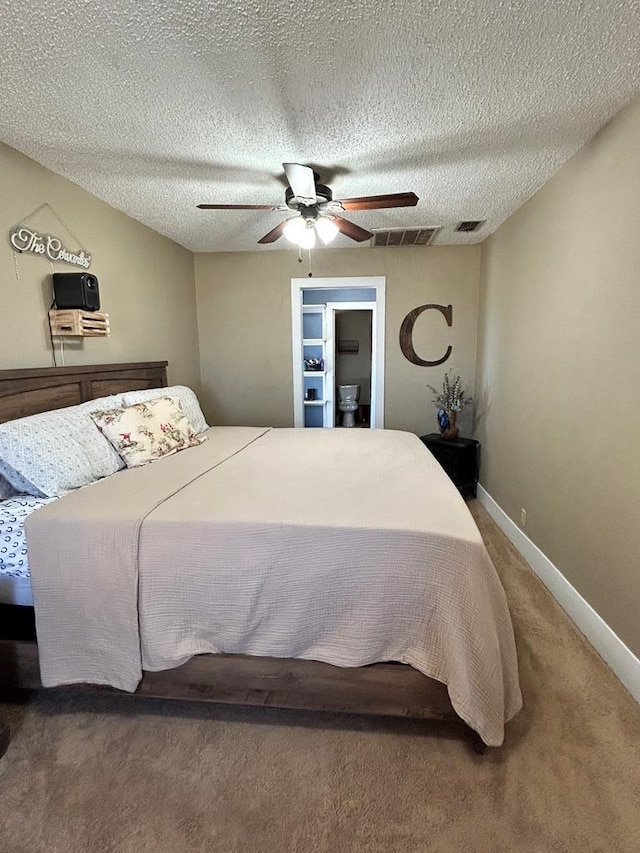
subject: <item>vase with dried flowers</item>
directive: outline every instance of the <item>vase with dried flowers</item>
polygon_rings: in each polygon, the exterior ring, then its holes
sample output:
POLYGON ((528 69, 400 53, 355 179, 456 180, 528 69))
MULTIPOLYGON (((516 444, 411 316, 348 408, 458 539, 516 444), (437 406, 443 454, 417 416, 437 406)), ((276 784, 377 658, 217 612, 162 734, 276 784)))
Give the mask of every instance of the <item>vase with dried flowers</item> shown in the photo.
POLYGON ((466 406, 472 403, 472 397, 466 395, 461 386, 461 375, 453 375, 453 371, 449 371, 444 374, 442 390, 438 391, 434 386, 426 385, 435 395, 433 401, 439 408, 437 414, 438 421, 442 438, 446 440, 454 440, 458 437, 459 429, 456 422, 458 413, 466 406))

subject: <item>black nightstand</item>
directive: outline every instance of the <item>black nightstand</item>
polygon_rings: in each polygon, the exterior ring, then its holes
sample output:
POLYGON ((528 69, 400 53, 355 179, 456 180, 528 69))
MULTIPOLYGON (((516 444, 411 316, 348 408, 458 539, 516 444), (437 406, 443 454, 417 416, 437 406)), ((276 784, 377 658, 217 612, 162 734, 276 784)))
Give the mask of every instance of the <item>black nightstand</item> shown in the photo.
POLYGON ((464 497, 475 497, 478 479, 480 443, 472 439, 460 438, 453 440, 444 440, 437 432, 422 436, 421 440, 432 453, 464 497))

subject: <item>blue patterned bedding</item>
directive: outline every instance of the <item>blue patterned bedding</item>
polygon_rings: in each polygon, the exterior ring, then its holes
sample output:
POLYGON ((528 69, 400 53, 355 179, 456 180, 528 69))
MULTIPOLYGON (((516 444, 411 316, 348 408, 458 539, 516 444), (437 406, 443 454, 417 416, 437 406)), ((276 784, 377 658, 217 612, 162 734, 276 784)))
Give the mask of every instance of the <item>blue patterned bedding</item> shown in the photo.
POLYGON ((28 578, 29 574, 24 523, 26 517, 39 508, 51 502, 57 498, 38 498, 27 495, 19 495, 0 502, 0 577, 28 578))

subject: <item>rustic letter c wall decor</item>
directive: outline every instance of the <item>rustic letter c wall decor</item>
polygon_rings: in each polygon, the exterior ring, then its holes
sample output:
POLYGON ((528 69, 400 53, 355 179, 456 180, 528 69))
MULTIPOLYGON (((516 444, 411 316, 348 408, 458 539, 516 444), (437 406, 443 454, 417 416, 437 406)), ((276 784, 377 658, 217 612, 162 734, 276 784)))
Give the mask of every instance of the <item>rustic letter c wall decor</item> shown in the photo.
POLYGON ((436 304, 426 304, 411 311, 403 320, 400 331, 399 340, 401 349, 405 357, 411 362, 420 366, 435 366, 443 363, 450 357, 452 350, 451 344, 449 345, 443 357, 436 360, 425 360, 420 358, 415 351, 412 340, 413 328, 416 320, 425 310, 434 309, 440 311, 443 315, 449 327, 452 327, 452 305, 445 306, 436 304))

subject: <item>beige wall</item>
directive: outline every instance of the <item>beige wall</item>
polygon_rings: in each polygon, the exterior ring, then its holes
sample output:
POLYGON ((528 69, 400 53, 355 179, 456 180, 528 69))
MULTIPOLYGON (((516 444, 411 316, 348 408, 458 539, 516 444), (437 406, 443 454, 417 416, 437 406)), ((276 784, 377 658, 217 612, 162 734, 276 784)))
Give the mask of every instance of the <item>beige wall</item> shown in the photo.
POLYGON ((513 520, 518 521, 521 507, 527 510, 526 532, 637 655, 640 648, 640 324, 640 103, 638 99, 608 125, 483 245, 477 383, 483 403, 476 436, 483 442, 482 484, 513 520))
MULTIPOLYGON (((98 277, 103 311, 110 315, 111 337, 104 339, 69 339, 65 344, 65 364, 110 363, 143 360, 169 360, 170 381, 199 386, 199 358, 192 254, 19 153, 0 143, 0 232, 3 236, 0 242, 0 368, 43 366, 53 364, 46 316, 51 303, 51 271, 79 271, 76 267, 60 263, 52 267, 43 257, 13 253, 6 236, 11 228, 46 202, 93 255, 91 270, 98 277)), ((49 209, 45 208, 27 223, 41 233, 51 233, 60 238, 68 249, 78 249, 78 243, 49 209)))
MULTIPOLYGON (((446 367, 455 366, 470 387, 474 380, 480 247, 476 246, 391 249, 317 249, 312 258, 314 277, 386 275, 386 313, 385 426, 423 434, 438 429, 427 383, 439 385, 446 367), (414 345, 421 358, 435 359, 441 356, 450 342, 454 348, 451 358, 443 367, 427 368, 414 365, 403 357, 398 340, 400 326, 405 315, 417 306, 427 303, 453 304, 454 326, 449 330, 439 312, 424 312, 415 325, 414 345)), ((196 255, 195 263, 203 394, 206 412, 214 423, 289 426, 293 425, 293 395, 291 341, 291 278, 304 276, 293 249, 283 251, 207 254, 196 255)))

